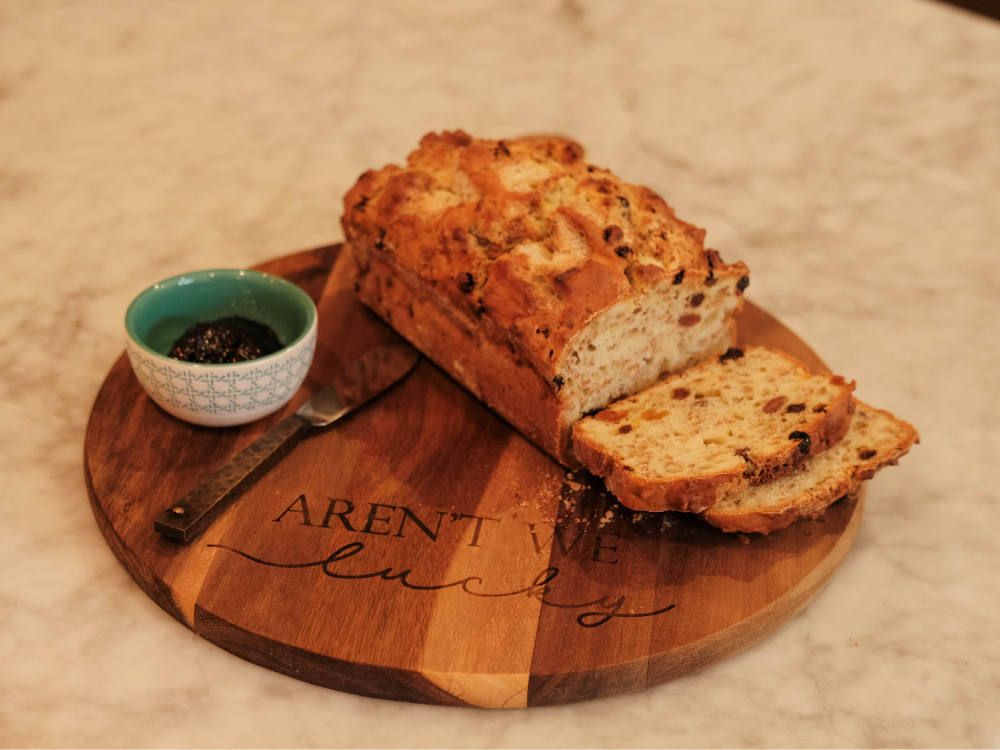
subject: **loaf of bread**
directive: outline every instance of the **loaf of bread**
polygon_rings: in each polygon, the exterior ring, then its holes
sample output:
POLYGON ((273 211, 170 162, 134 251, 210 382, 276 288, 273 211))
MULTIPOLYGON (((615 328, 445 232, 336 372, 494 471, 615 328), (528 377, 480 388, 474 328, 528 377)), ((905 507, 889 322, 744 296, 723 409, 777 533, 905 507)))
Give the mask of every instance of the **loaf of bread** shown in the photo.
POLYGON ((839 499, 857 492, 862 482, 870 478, 883 467, 896 464, 920 438, 913 426, 884 411, 856 402, 857 407, 847 434, 831 448, 812 459, 796 466, 794 471, 769 483, 750 487, 725 497, 702 513, 702 517, 712 525, 729 532, 759 532, 764 534, 784 528, 800 518, 815 518, 824 513, 828 506, 839 499))
POLYGON ((768 482, 836 443, 848 430, 854 409, 853 384, 836 375, 812 375, 801 363, 786 354, 764 347, 749 347, 744 351, 735 349, 666 379, 646 391, 612 404, 610 408, 578 422, 572 431, 575 454, 592 473, 605 478, 606 485, 622 504, 634 510, 653 511, 674 510, 696 512, 709 508, 727 495, 751 485, 768 482))
POLYGON ((346 245, 356 264, 356 286, 361 300, 448 373, 538 445, 568 466, 577 466, 569 444, 572 426, 585 414, 654 384, 662 373, 675 372, 725 351, 734 341, 734 314, 740 309, 749 271, 743 263, 725 264, 715 251, 705 249, 703 231, 676 218, 672 209, 654 191, 622 182, 608 171, 586 164, 581 146, 558 136, 485 141, 456 132, 427 135, 404 167, 390 166, 363 174, 346 196, 342 222, 346 245))

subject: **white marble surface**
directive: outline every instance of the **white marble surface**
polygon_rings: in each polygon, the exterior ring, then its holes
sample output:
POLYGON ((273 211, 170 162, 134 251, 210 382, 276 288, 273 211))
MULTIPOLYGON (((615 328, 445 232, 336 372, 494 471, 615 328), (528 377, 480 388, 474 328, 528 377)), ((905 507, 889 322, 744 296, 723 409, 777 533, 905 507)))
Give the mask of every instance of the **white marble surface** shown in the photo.
POLYGON ((1000 736, 1000 511, 995 479, 1000 440, 1000 25, 926 0, 642 2, 336 3, 4 0, 0 6, 0 482, 0 746, 468 746, 723 746, 998 747, 1000 736), (754 272, 749 295, 803 336, 837 371, 859 381, 858 396, 916 423, 923 443, 870 486, 867 514, 855 546, 834 580, 803 614, 750 651, 705 671, 640 693, 558 708, 495 712, 435 708, 370 700, 317 688, 245 663, 198 638, 154 606, 111 555, 90 514, 81 468, 84 427, 96 390, 121 350, 122 313, 134 293, 159 278, 195 268, 244 265, 339 239, 339 198, 363 169, 402 159, 425 131, 457 127, 488 136, 560 131, 581 140, 594 162, 658 190, 729 259, 743 258, 754 272))

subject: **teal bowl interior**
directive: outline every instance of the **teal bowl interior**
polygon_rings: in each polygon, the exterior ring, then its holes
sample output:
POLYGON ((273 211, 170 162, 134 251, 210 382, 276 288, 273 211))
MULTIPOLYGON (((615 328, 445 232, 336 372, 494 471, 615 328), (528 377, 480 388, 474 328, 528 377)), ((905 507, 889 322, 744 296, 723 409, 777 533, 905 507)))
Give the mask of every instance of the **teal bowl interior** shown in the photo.
MULTIPOLYGON (((129 336, 147 352, 166 358, 174 343, 193 325, 229 317, 238 316, 270 326, 284 347, 292 346, 308 332, 315 320, 316 310, 309 296, 295 284, 275 276, 254 271, 231 269, 216 269, 184 274, 160 282, 142 292, 131 304, 126 313, 126 329, 129 336)), ((198 366, 227 367, 231 364, 198 366)))

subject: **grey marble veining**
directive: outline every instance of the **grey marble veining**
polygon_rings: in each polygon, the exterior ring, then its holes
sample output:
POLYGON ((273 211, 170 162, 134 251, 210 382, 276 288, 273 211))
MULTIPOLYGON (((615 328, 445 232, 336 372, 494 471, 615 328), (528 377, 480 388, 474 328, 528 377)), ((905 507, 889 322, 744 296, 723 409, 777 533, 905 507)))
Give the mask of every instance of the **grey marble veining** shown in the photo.
POLYGON ((995 478, 1000 442, 1000 24, 924 0, 795 2, 351 2, 53 2, 0 4, 0 425, 0 525, 0 746, 691 746, 1000 746, 1000 510, 995 478), (92 521, 81 469, 83 435, 93 397, 122 346, 122 316, 131 297, 156 279, 198 268, 245 265, 339 239, 340 197, 363 170, 403 159, 424 132, 457 127, 495 138, 533 132, 564 132, 587 146, 590 160, 660 192, 682 217, 708 229, 708 244, 753 269, 749 296, 798 332, 836 371, 858 381, 858 397, 914 422, 923 438, 911 455, 873 481, 856 546, 828 587, 799 617, 751 650, 695 675, 641 692, 574 706, 503 712, 445 709, 369 700, 310 686, 243 662, 191 634, 153 605, 112 556, 92 521))

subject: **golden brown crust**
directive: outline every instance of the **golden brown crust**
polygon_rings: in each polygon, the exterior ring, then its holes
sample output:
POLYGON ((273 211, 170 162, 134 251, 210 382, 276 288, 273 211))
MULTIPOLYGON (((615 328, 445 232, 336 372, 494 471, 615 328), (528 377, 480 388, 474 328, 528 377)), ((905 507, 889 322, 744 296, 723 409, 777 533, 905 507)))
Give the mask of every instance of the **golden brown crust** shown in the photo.
MULTIPOLYGON (((687 299, 715 287, 727 293, 714 302, 726 306, 697 340, 701 342, 686 360, 670 366, 674 370, 724 350, 742 300, 746 265, 723 263, 716 252, 704 248, 704 231, 677 219, 664 200, 648 189, 623 183, 607 171, 585 164, 581 146, 565 138, 541 137, 500 141, 475 139, 461 132, 426 135, 404 168, 390 166, 363 174, 345 197, 342 223, 347 244, 357 266, 359 297, 426 354, 549 453, 571 467, 578 465, 569 447, 570 426, 589 405, 575 408, 562 390, 565 371, 581 333, 605 311, 639 304, 666 285, 687 299)), ((708 302, 693 314, 711 312, 708 302)))
POLYGON ((798 520, 819 518, 826 512, 827 508, 839 499, 850 499, 856 497, 861 485, 860 481, 856 483, 844 483, 839 494, 832 494, 823 500, 814 498, 798 507, 790 507, 774 512, 752 512, 741 514, 738 518, 720 514, 711 514, 711 508, 701 513, 703 519, 722 531, 730 533, 757 533, 766 534, 785 528, 798 520))
POLYGON ((604 478, 606 487, 623 505, 632 510, 658 512, 666 510, 697 512, 709 506, 716 501, 721 484, 742 481, 742 471, 691 480, 659 481, 649 481, 640 476, 636 476, 634 469, 607 452, 606 447, 589 439, 583 435, 574 435, 573 453, 591 473, 604 478))
POLYGON ((357 276, 358 292, 363 301, 401 334, 476 396, 514 424, 525 436, 573 469, 579 465, 569 453, 559 451, 568 442, 569 426, 559 424, 560 406, 557 395, 525 361, 511 355, 509 349, 502 347, 441 304, 433 296, 419 294, 420 284, 407 284, 400 268, 373 256, 364 274, 357 276), (533 408, 525 409, 524 404, 531 404, 533 408))
POLYGON ((607 489, 625 506, 636 511, 661 512, 667 510, 698 512, 714 503, 723 484, 739 485, 743 480, 741 471, 688 480, 678 480, 666 482, 650 481, 635 476, 632 467, 618 461, 585 438, 575 438, 573 445, 574 453, 579 460, 591 473, 604 478, 607 489))

